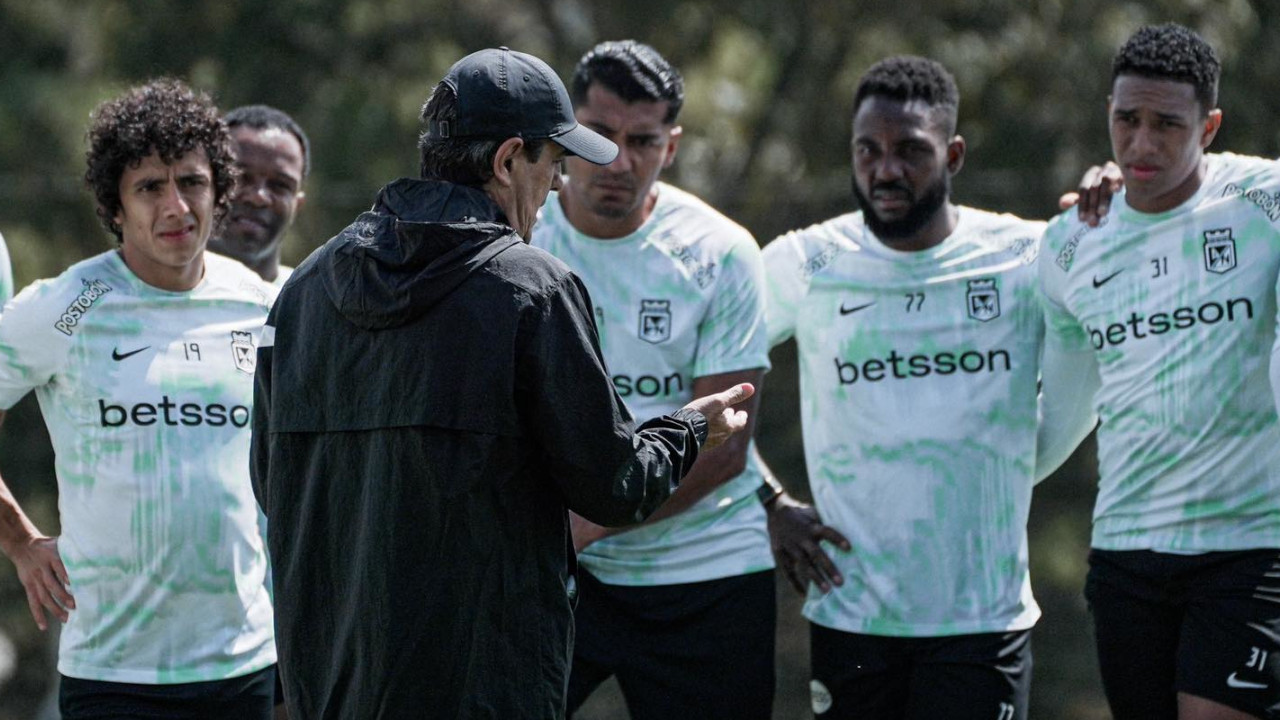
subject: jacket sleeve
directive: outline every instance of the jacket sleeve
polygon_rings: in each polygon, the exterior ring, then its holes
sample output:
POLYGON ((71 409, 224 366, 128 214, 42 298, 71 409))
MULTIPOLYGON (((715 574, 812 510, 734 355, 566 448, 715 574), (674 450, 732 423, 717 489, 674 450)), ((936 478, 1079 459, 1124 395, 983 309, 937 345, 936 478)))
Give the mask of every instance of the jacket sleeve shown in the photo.
POLYGON ((706 435, 706 420, 699 413, 685 410, 651 420, 637 429, 628 410, 615 392, 600 349, 586 289, 575 275, 568 274, 531 311, 518 349, 516 391, 524 427, 539 448, 549 474, 570 509, 596 524, 615 526, 642 522, 670 495, 697 459, 698 450, 706 435))

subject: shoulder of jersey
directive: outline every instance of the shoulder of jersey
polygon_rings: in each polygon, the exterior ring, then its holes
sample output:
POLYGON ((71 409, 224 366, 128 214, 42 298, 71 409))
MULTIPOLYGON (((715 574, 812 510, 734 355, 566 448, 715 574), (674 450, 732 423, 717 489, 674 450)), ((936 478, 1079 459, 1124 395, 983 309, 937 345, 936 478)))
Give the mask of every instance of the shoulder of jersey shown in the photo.
POLYGON ((110 258, 115 251, 107 251, 74 264, 55 277, 35 281, 18 293, 5 307, 4 316, 11 328, 28 328, 33 330, 40 327, 56 330, 55 335, 70 337, 85 316, 94 308, 121 294, 128 283, 110 258))
POLYGON ((840 215, 819 223, 785 233, 774 241, 790 243, 805 249, 822 250, 834 245, 842 250, 852 250, 861 247, 863 234, 866 230, 861 218, 861 212, 853 212, 840 215))
POLYGON ((1035 220, 1027 220, 1008 213, 997 213, 965 206, 960 210, 968 215, 968 223, 973 232, 972 240, 987 246, 998 252, 1005 252, 1019 259, 1026 265, 1033 264, 1038 257, 1042 238, 1047 222, 1035 220))
POLYGON ((1249 188, 1265 186, 1274 190, 1280 183, 1280 161, 1259 157, 1242 155, 1226 152, 1207 155, 1213 165, 1209 181, 1217 183, 1241 183, 1249 188))
POLYGON ((670 184, 659 182, 659 202, 654 212, 659 215, 652 220, 660 223, 666 214, 680 213, 678 221, 680 227, 687 227, 692 223, 700 223, 706 229, 689 239, 702 243, 711 243, 716 246, 723 245, 727 249, 745 244, 756 247, 755 239, 749 231, 695 195, 670 184))
POLYGON ((205 255, 206 271, 206 279, 210 287, 226 289, 246 299, 263 305, 269 308, 274 302, 280 290, 279 286, 265 281, 255 272, 237 261, 207 251, 205 255))

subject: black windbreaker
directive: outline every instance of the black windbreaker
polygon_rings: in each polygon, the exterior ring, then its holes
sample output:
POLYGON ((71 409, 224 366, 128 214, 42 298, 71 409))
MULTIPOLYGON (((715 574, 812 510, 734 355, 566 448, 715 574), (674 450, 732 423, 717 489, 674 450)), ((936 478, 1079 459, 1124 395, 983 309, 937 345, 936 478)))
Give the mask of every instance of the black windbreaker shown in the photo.
POLYGON ((562 263, 522 242, 483 192, 445 183, 402 179, 383 189, 374 207, 305 260, 285 285, 264 329, 256 373, 252 460, 253 487, 268 518, 268 544, 272 559, 280 666, 290 715, 295 718, 561 718, 573 628, 571 614, 574 562, 565 508, 606 526, 638 522, 658 507, 693 464, 706 419, 685 410, 635 428, 605 369, 585 287, 562 263))

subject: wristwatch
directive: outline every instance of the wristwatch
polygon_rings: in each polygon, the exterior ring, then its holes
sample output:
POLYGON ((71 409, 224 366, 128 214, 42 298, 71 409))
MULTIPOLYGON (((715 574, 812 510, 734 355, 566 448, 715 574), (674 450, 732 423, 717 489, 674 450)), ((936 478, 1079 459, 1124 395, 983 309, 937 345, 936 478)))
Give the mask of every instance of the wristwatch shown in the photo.
POLYGON ((773 478, 766 476, 761 484, 756 491, 756 495, 761 504, 767 508, 783 494, 784 490, 780 484, 773 478))

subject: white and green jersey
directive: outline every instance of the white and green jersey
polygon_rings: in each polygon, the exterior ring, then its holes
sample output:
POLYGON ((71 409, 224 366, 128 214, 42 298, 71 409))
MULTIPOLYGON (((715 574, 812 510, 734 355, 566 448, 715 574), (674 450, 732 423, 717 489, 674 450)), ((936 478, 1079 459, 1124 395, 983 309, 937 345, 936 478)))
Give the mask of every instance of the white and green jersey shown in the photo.
POLYGON ((128 269, 118 251, 110 251, 76 264, 56 278, 31 284, 6 306, 0 320, 0 407, 9 408, 32 389, 36 393, 54 449, 62 532, 58 544, 77 604, 62 632, 58 670, 69 677, 113 682, 167 684, 226 679, 258 670, 275 662, 272 608, 264 585, 265 557, 248 470, 252 385, 257 338, 276 290, 239 263, 207 252, 204 280, 190 292, 168 292, 145 284, 128 269))
POLYGON ((1034 265, 1043 224, 961 207, 956 230, 941 244, 918 253, 890 249, 871 233, 859 211, 780 237, 765 248, 768 330, 772 345, 794 336, 798 350, 803 436, 811 490, 822 521, 845 534, 853 548, 847 552, 824 545, 847 582, 825 594, 812 587, 803 612, 814 623, 841 631, 886 636, 926 637, 1026 629, 1040 616, 1030 588, 1026 532, 1036 452, 1038 362, 1043 333, 1034 265))
POLYGON ((3 236, 0 234, 0 305, 8 301, 13 296, 14 288, 14 283, 10 258, 3 236))
POLYGON ((276 279, 271 283, 278 288, 283 286, 285 283, 294 272, 295 268, 288 266, 280 265, 278 268, 278 273, 276 279))
MULTIPOLYGON (((761 290, 763 275, 759 249, 751 235, 697 198, 673 186, 658 183, 658 199, 650 217, 637 231, 621 239, 601 240, 580 234, 566 219, 556 194, 551 195, 534 230, 532 243, 562 260, 583 280, 590 294, 605 358, 616 390, 634 416, 641 420, 673 412, 692 400, 693 378, 768 366, 761 290)), ((717 579, 773 568, 764 512, 754 492, 763 480, 751 451, 746 470, 678 515, 603 539, 587 547, 578 560, 603 582, 618 585, 664 585, 717 579)))
POLYGON ((1269 373, 1275 339, 1277 276, 1280 264, 1280 166, 1275 161, 1225 154, 1206 155, 1207 177, 1193 197, 1172 211, 1150 214, 1134 211, 1120 193, 1103 225, 1091 230, 1068 212, 1055 219, 1047 229, 1041 271, 1050 347, 1091 348, 1101 383, 1094 402, 1102 424, 1098 432, 1100 485, 1094 516, 1093 547, 1111 550, 1143 549, 1181 553, 1280 547, 1280 432, 1269 373))

